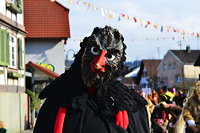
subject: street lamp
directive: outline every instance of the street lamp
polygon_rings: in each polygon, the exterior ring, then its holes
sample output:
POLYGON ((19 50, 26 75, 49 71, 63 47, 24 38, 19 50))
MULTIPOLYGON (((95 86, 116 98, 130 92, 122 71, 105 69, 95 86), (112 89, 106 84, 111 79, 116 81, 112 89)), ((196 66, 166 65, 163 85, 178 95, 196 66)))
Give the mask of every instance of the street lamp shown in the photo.
POLYGON ((67 71, 70 67, 69 60, 69 53, 72 52, 73 52, 73 58, 75 55, 75 51, 72 49, 68 49, 67 51, 66 58, 66 62, 65 63, 67 71))

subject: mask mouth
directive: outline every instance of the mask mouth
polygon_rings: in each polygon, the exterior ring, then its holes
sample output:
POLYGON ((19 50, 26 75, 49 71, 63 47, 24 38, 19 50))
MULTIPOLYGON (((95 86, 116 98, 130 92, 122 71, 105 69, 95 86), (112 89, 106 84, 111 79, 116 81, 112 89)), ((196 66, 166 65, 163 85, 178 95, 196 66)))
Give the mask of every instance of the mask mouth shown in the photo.
POLYGON ((90 67, 93 73, 98 74, 104 72, 105 72, 106 58, 105 56, 107 52, 102 50, 98 56, 92 60, 91 65, 90 63, 90 67))
POLYGON ((91 63, 90 67, 92 72, 98 75, 98 74, 106 72, 105 71, 105 66, 100 66, 99 64, 91 63))

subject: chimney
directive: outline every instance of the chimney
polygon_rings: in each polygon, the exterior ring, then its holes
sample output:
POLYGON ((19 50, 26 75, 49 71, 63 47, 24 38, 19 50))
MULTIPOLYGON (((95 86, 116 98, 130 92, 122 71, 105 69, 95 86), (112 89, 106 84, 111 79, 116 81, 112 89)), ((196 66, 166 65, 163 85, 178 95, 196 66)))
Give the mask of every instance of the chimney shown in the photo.
POLYGON ((189 53, 191 52, 190 47, 188 44, 186 47, 186 52, 189 53))

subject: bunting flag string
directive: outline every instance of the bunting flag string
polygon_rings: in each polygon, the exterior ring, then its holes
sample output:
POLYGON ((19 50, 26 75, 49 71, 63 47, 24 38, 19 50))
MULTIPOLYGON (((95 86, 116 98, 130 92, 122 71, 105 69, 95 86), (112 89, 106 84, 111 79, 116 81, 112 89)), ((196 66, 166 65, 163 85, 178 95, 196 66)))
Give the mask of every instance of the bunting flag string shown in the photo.
MULTIPOLYGON (((117 13, 111 10, 105 9, 84 1, 82 2, 79 1, 81 0, 67 0, 67 3, 70 4, 77 5, 81 3, 88 9, 86 10, 92 9, 94 11, 98 11, 98 9, 101 13, 102 17, 112 19, 118 19, 116 20, 120 21, 123 19, 132 21, 130 22, 139 23, 139 25, 145 28, 147 28, 151 26, 155 29, 160 31, 161 32, 171 32, 178 33, 184 36, 190 35, 188 36, 194 36, 198 38, 200 38, 200 33, 192 32, 187 30, 181 29, 183 28, 178 28, 170 26, 169 25, 165 26, 164 25, 155 23, 151 21, 136 17, 134 17, 127 15, 123 13, 117 13)), ((51 0, 53 2, 57 0, 51 0)))
MULTIPOLYGON (((131 42, 139 41, 144 41, 153 40, 157 41, 168 40, 172 40, 176 41, 179 40, 177 41, 182 40, 188 41, 192 38, 190 37, 181 36, 177 36, 175 37, 161 37, 147 38, 148 37, 140 38, 142 37, 138 38, 133 38, 128 41, 133 41, 131 42)), ((79 43, 83 41, 84 40, 78 39, 69 38, 68 41, 71 41, 75 43, 79 43)))

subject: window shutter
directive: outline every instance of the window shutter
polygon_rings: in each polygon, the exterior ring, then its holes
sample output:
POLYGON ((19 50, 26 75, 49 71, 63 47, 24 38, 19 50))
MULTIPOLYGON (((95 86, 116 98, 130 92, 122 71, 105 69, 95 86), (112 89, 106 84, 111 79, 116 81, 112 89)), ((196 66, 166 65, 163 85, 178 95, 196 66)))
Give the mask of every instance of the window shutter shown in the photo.
POLYGON ((17 5, 21 10, 22 6, 22 0, 18 0, 17 3, 17 5))
POLYGON ((2 30, 0 27, 0 65, 3 65, 3 56, 4 52, 3 47, 3 40, 2 35, 3 37, 2 30))
POLYGON ((6 48, 5 46, 6 50, 5 49, 6 53, 5 56, 6 54, 5 61, 7 66, 11 65, 10 64, 10 52, 9 39, 9 34, 6 30, 6 35, 5 33, 6 37, 6 48))
POLYGON ((23 60, 22 55, 23 57, 22 44, 22 38, 18 38, 18 65, 19 69, 23 69, 23 60))
POLYGON ((1 61, 3 66, 5 66, 5 47, 4 49, 5 45, 5 40, 4 42, 5 38, 4 35, 5 37, 4 33, 4 29, 1 29, 1 61))
POLYGON ((0 65, 4 66, 8 66, 9 64, 9 58, 8 60, 9 56, 9 38, 8 34, 9 35, 7 31, 4 29, 0 29, 0 65))

